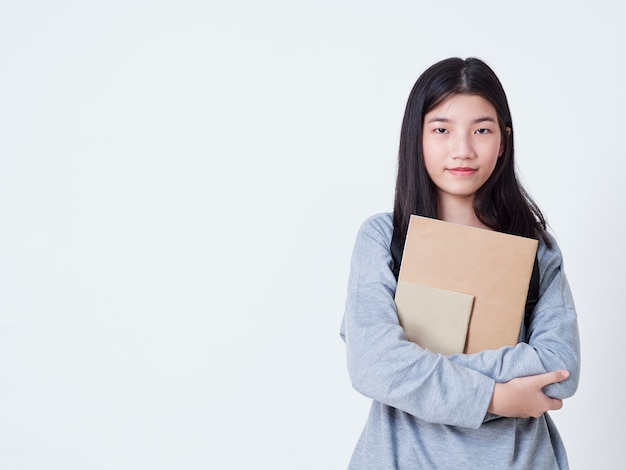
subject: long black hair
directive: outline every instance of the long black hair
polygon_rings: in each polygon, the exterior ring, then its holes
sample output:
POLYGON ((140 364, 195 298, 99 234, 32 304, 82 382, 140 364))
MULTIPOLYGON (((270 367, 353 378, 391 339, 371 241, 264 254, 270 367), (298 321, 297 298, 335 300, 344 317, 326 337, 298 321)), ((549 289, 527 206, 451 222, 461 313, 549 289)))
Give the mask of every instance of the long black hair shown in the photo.
POLYGON ((452 95, 459 94, 469 94, 481 96, 493 105, 497 114, 499 127, 505 143, 503 154, 497 161, 494 171, 485 183, 476 193, 474 200, 474 210, 477 217, 482 223, 497 231, 537 239, 542 237, 549 246, 549 241, 546 236, 546 222, 539 208, 522 186, 516 174, 514 159, 514 133, 509 105, 502 84, 493 71, 485 62, 476 58, 449 58, 432 65, 418 78, 408 98, 401 130, 393 219, 394 229, 391 249, 394 260, 394 271, 397 276, 411 214, 434 218, 438 218, 437 191, 425 168, 422 144, 422 133, 424 116, 452 95))

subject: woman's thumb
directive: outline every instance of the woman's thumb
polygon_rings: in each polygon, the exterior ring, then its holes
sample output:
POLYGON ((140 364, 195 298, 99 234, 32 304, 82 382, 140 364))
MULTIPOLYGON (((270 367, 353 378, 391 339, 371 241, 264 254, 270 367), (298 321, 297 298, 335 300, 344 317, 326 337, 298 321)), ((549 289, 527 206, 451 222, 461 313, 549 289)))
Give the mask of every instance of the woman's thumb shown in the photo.
POLYGON ((542 387, 551 384, 560 382, 568 378, 570 374, 567 370, 558 370, 543 374, 542 378, 544 383, 543 383, 542 387))

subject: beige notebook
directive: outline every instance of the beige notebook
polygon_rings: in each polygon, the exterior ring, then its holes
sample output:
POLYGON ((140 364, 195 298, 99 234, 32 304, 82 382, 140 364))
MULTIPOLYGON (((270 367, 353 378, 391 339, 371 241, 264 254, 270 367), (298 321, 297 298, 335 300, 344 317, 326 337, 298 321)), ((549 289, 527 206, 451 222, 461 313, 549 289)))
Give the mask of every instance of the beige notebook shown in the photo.
POLYGON ((399 276, 399 281, 470 295, 474 298, 464 352, 471 353, 513 345, 517 343, 538 244, 537 240, 490 231, 418 216, 411 216, 399 276))
POLYGON ((399 320, 409 340, 414 342, 426 349, 445 355, 464 353, 466 338, 474 297, 470 295, 399 281, 395 297, 399 320))

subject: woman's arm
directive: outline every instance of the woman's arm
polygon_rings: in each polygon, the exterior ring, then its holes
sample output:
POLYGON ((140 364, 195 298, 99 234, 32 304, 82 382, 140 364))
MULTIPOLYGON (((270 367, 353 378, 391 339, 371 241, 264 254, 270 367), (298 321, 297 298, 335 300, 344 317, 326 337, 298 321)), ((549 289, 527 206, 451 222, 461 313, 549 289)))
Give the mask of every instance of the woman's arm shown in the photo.
POLYGON ((467 427, 478 428, 483 421, 492 398, 495 383, 493 379, 471 368, 458 364, 408 341, 398 320, 394 300, 396 281, 391 269, 392 261, 389 249, 392 230, 391 219, 387 214, 369 219, 364 223, 358 235, 353 254, 345 313, 341 333, 346 345, 348 369, 354 388, 362 394, 380 402, 404 411, 427 421, 467 427))
POLYGON ((565 278, 561 271, 559 249, 551 251, 543 261, 541 295, 528 330, 529 343, 470 355, 441 356, 408 341, 399 323, 393 298, 396 286, 389 247, 392 229, 390 216, 383 215, 368 219, 361 228, 354 248, 346 307, 341 333, 346 345, 348 369, 354 388, 364 395, 428 421, 475 428, 481 424, 487 411, 500 410, 500 416, 522 416, 519 406, 525 403, 532 407, 523 413, 541 413, 542 408, 557 410, 561 402, 535 393, 537 382, 531 376, 565 369, 571 376, 566 380, 552 377, 539 389, 554 398, 564 398, 573 394, 578 383, 579 363, 579 347, 575 313, 565 278), (530 395, 539 401, 528 402, 530 395))
POLYGON ((564 399, 573 395, 578 385, 580 370, 580 347, 576 313, 572 296, 562 265, 562 256, 554 240, 553 249, 548 249, 543 243, 540 247, 539 256, 541 272, 540 298, 533 312, 526 336, 527 341, 514 346, 467 355, 448 356, 451 361, 484 373, 499 383, 504 383, 516 378, 563 370, 569 371, 569 377, 565 380, 545 386, 543 390, 550 398, 564 399))

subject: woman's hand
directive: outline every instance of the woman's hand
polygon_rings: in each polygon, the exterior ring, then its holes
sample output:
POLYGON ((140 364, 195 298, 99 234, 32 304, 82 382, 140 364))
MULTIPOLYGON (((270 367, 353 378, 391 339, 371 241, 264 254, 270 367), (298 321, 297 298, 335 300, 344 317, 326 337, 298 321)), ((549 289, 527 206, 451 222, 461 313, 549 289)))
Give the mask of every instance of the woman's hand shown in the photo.
POLYGON ((496 383, 488 411, 499 416, 523 418, 537 418, 549 410, 557 410, 562 408, 562 401, 548 397, 544 394, 542 389, 547 385, 563 381, 569 376, 569 372, 564 370, 559 370, 548 373, 517 378, 505 383, 496 383))

